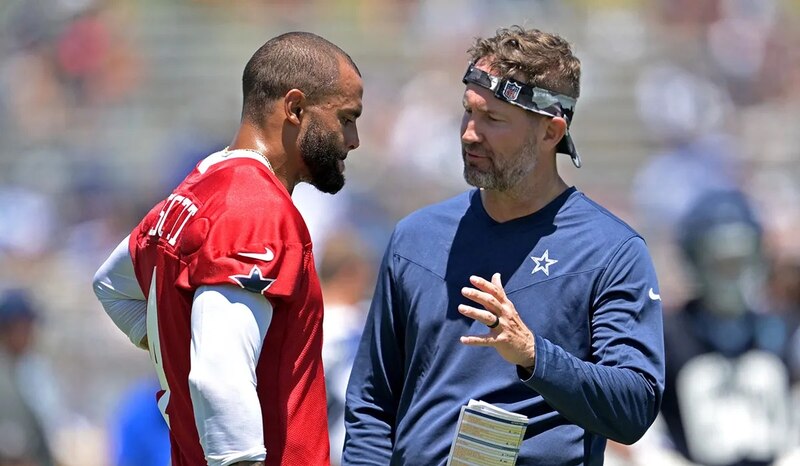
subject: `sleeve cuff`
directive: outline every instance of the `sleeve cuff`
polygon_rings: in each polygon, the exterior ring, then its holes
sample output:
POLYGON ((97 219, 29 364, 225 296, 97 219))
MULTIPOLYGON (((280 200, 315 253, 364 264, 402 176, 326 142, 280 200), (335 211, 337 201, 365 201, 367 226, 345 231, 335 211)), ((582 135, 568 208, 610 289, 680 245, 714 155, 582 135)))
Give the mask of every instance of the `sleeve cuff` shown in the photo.
POLYGON ((538 335, 534 335, 535 345, 535 355, 533 371, 528 376, 526 369, 520 366, 516 367, 518 376, 522 382, 529 386, 536 381, 544 378, 547 370, 549 359, 549 353, 547 349, 549 342, 538 335))
POLYGON ((266 458, 266 451, 263 446, 259 446, 244 452, 238 453, 233 453, 225 455, 207 455, 206 459, 209 466, 228 466, 239 462, 248 461, 264 461, 266 458))

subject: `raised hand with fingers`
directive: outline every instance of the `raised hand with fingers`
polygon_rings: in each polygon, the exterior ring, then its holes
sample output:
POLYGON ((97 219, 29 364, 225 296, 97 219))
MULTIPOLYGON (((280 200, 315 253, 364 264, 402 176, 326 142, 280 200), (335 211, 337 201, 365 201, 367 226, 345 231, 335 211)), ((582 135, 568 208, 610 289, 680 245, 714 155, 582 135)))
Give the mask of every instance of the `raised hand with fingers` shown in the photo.
POLYGON ((502 357, 511 363, 531 370, 535 362, 535 342, 533 333, 523 322, 514 305, 507 296, 501 282, 501 277, 499 273, 494 273, 490 282, 479 276, 470 276, 470 282, 476 288, 468 287, 462 288, 462 295, 480 305, 483 309, 464 304, 459 305, 458 310, 461 314, 484 324, 489 328, 487 334, 462 336, 460 340, 463 344, 473 346, 487 346, 494 347, 502 357))

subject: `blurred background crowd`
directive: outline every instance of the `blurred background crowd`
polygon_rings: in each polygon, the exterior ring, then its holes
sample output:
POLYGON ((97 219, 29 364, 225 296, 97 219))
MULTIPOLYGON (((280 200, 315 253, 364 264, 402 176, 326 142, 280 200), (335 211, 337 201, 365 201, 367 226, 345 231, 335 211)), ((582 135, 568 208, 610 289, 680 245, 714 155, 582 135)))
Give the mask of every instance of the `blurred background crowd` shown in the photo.
POLYGON ((800 405, 796 396, 800 369, 800 159, 800 0, 141 0, 1 0, 0 11, 0 465, 165 466, 166 434, 154 404, 153 372, 146 353, 134 348, 107 318, 91 292, 91 276, 120 239, 204 157, 228 144, 239 122, 241 72, 249 56, 269 37, 291 30, 311 30, 343 47, 359 65, 365 81, 364 114, 359 121, 361 147, 347 159, 347 187, 335 198, 301 185, 294 197, 311 230, 326 300, 325 353, 333 450, 340 447, 344 388, 381 253, 396 221, 409 212, 464 190, 459 134, 466 51, 474 37, 514 23, 559 33, 572 42, 583 66, 582 91, 571 132, 585 164, 578 171, 565 156, 560 167, 565 179, 623 218, 644 235, 656 262, 665 312, 669 384, 663 415, 644 439, 632 447, 609 446, 607 464, 620 466, 674 464, 744 465, 800 464, 794 453, 800 443, 800 405))

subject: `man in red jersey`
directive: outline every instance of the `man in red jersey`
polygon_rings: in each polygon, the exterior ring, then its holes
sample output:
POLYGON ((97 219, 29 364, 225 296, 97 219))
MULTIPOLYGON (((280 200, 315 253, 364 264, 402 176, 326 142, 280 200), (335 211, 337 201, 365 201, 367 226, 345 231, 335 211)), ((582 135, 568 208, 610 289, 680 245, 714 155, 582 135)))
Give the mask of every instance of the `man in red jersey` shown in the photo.
POLYGON ((97 271, 93 289, 112 320, 137 345, 148 350, 161 384, 157 402, 170 428, 173 466, 224 465, 328 465, 329 458, 325 392, 321 354, 323 308, 309 233, 290 196, 295 185, 303 180, 330 194, 339 191, 344 183, 344 158, 360 144, 355 121, 361 113, 362 81, 357 67, 343 50, 317 35, 294 32, 271 39, 255 53, 244 69, 242 124, 229 147, 204 159, 165 200, 154 207, 97 271))

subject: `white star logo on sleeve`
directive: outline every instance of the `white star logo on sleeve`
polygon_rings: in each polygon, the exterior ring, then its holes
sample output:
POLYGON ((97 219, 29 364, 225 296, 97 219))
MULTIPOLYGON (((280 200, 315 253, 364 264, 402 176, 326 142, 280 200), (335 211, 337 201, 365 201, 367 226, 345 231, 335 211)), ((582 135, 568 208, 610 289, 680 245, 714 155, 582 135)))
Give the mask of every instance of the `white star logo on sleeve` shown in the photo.
POLYGON ((260 294, 267 290, 275 281, 275 279, 268 278, 264 278, 260 269, 254 265, 249 274, 233 275, 228 277, 241 287, 249 291, 260 294))
POLYGON ((532 256, 531 259, 535 262, 535 266, 532 272, 534 274, 539 271, 543 271, 546 276, 549 276, 549 267, 554 264, 558 262, 558 260, 549 258, 549 250, 545 250, 545 251, 541 257, 532 256))

